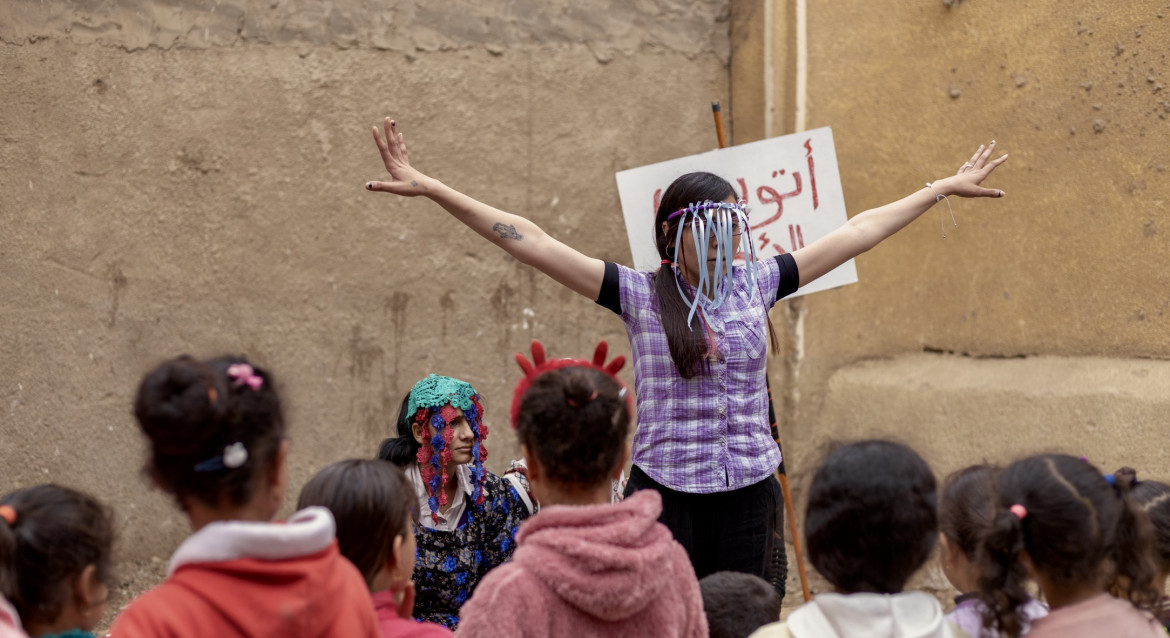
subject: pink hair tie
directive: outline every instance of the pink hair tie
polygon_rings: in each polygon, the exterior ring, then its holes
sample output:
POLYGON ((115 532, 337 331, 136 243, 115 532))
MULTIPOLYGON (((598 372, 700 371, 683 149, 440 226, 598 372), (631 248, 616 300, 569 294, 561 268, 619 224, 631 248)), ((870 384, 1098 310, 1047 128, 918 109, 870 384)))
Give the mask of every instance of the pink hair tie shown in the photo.
POLYGON ((258 391, 262 386, 263 382, 263 378, 255 373, 253 367, 245 363, 238 363, 228 367, 226 372, 227 376, 235 381, 235 386, 247 385, 254 391, 258 391))
POLYGON ((1027 515, 1027 510, 1023 505, 1019 504, 1014 504, 1010 506, 1009 511, 1014 515, 1020 520, 1023 520, 1027 515))
MULTIPOLYGON (((577 401, 570 397, 566 397, 566 401, 569 406, 574 407, 578 407, 581 405, 577 401)), ((594 400, 598 397, 598 393, 595 389, 590 396, 585 400, 585 403, 588 403, 594 400)))

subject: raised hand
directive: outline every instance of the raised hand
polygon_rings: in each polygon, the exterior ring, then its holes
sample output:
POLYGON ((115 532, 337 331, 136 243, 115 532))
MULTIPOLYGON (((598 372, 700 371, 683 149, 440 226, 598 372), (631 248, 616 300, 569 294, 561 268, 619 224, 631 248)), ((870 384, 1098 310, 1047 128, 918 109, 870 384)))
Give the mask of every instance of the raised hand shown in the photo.
POLYGON ((372 127, 372 132, 386 169, 393 181, 372 181, 365 184, 368 190, 387 192, 404 196, 425 195, 429 189, 425 182, 429 179, 410 165, 403 135, 397 131, 395 121, 388 117, 383 122, 383 133, 376 127, 372 127))
POLYGON ((990 175, 992 171, 1007 159, 1007 154, 989 160, 996 144, 993 139, 987 146, 982 145, 978 148, 968 161, 959 168, 955 176, 948 178, 951 194, 957 195, 961 197, 1002 197, 1005 193, 1001 190, 982 187, 981 183, 990 175))

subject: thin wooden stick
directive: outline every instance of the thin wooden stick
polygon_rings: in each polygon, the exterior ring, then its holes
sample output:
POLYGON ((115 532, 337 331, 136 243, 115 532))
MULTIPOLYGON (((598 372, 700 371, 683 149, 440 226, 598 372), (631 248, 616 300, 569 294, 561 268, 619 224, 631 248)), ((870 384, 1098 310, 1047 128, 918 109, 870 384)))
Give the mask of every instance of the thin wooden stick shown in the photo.
POLYGON ((803 595, 805 602, 811 601, 811 596, 803 554, 796 517, 786 474, 781 473, 777 469, 776 474, 782 489, 789 526, 793 541, 794 551, 803 595))
POLYGON ((712 102, 712 109, 716 131, 718 142, 718 148, 722 149, 726 147, 726 142, 720 106, 720 102, 712 102))

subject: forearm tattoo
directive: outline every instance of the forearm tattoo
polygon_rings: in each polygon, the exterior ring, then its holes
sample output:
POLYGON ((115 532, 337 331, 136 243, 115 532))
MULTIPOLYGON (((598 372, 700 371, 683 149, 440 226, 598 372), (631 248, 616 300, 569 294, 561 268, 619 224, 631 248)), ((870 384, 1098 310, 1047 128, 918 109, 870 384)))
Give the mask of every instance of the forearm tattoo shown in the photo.
POLYGON ((501 239, 523 240, 523 236, 516 231, 514 225, 499 223, 495 223, 492 227, 493 231, 497 232, 501 239))
MULTIPOLYGON (((415 180, 411 180, 410 183, 411 187, 419 188, 420 184, 415 180)), ((422 190, 429 190, 425 185, 421 185, 422 190)))

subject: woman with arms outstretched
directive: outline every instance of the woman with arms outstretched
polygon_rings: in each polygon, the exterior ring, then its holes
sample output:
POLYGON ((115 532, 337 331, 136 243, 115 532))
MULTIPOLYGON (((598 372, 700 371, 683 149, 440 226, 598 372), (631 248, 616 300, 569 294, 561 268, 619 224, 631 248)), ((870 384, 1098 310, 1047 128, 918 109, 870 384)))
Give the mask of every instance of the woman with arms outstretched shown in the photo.
POLYGON ((526 265, 534 266, 558 282, 622 316, 630 340, 637 398, 637 417, 632 470, 627 490, 656 489, 663 497, 662 521, 687 550, 699 578, 720 570, 742 571, 768 578, 779 488, 771 477, 781 458, 769 431, 766 382, 767 312, 776 301, 880 243, 931 208, 942 196, 1002 197, 1003 191, 980 185, 1008 156, 991 157, 995 143, 980 147, 955 175, 942 178, 895 202, 859 214, 824 237, 792 253, 755 260, 745 207, 728 181, 710 173, 689 173, 678 178, 664 191, 654 222, 656 245, 662 261, 657 272, 641 272, 584 255, 552 237, 525 218, 496 209, 459 192, 411 167, 404 141, 393 120, 386 118, 381 130, 374 126, 373 135, 391 180, 368 182, 366 189, 399 195, 428 197, 461 222, 526 265), (745 265, 731 263, 743 245, 745 265))

